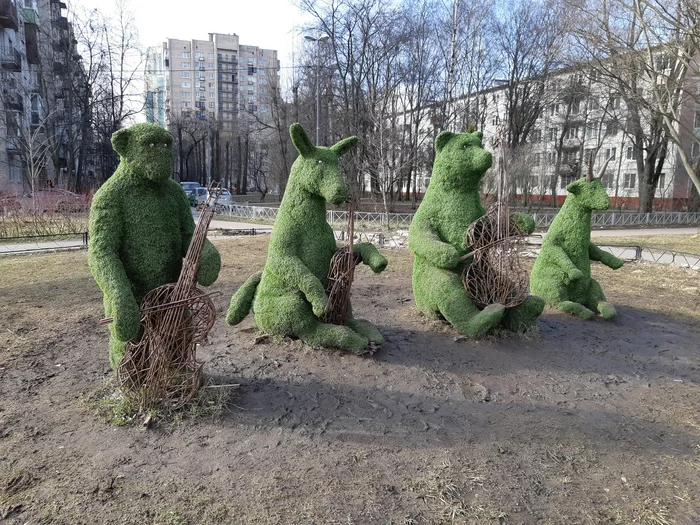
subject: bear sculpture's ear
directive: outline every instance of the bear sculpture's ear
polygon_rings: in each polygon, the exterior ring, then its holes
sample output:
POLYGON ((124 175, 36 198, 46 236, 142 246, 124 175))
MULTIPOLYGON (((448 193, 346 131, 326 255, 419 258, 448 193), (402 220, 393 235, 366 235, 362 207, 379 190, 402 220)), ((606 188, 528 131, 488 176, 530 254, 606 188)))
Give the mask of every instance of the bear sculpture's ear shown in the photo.
POLYGON ((350 150, 356 145, 358 141, 358 137, 352 136, 347 138, 343 139, 330 148, 339 158, 341 156, 350 150))
POLYGON ((447 143, 451 140, 454 135, 454 133, 447 131, 443 131, 436 137, 435 142, 435 148, 438 153, 442 150, 447 143))
POLYGON ((473 133, 480 139, 478 140, 483 141, 483 133, 481 131, 477 131, 479 132, 473 133))
POLYGON ((566 186, 566 190, 570 193, 575 195, 579 195, 585 183, 585 179, 580 179, 573 182, 566 186))
POLYGON ((111 137, 111 141, 114 151, 118 153, 120 157, 124 157, 127 155, 129 138, 130 138, 131 132, 129 128, 125 128, 115 132, 111 137))
POLYGON ((313 152, 315 148, 303 127, 298 123, 293 123, 289 130, 291 139, 293 144, 301 156, 307 156, 313 152))

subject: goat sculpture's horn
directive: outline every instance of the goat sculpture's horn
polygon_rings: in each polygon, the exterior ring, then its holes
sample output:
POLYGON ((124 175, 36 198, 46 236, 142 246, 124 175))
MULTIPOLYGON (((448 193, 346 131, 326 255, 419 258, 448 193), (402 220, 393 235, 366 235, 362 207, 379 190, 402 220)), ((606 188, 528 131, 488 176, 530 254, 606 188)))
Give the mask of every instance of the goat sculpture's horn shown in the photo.
MULTIPOLYGON (((600 179, 604 176, 605 170, 607 166, 612 159, 612 158, 609 157, 604 163, 603 165, 596 176, 595 179, 600 179)), ((592 162, 590 165, 590 171, 592 175, 592 162)), ((592 177, 590 180, 588 178, 587 180, 592 181, 592 177)))

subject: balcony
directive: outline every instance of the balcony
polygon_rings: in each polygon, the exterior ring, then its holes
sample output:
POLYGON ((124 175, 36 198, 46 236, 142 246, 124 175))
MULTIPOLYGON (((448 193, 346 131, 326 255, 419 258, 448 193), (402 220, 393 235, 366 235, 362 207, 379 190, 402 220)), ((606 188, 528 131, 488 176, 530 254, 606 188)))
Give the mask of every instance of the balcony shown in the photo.
POLYGON ((26 58, 29 63, 34 64, 40 64, 38 41, 38 29, 37 25, 29 23, 25 23, 26 58))
POLYGON ((17 30, 19 26, 18 12, 16 4, 14 0, 0 0, 0 27, 17 30))
POLYGON ((20 96, 10 96, 5 103, 5 107, 8 109, 21 112, 24 111, 24 102, 20 96))
POLYGON ((22 70, 22 58, 20 53, 17 49, 9 47, 0 48, 0 66, 5 70, 18 72, 22 70))
POLYGON ((68 30, 68 20, 66 17, 62 16, 56 20, 56 27, 60 30, 68 30))

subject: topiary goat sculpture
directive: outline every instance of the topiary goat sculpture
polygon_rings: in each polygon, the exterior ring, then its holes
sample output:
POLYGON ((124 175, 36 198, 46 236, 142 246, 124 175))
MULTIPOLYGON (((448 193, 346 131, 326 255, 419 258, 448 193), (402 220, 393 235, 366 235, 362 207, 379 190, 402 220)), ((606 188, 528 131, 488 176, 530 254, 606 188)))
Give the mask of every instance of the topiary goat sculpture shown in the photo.
MULTIPOLYGON (((292 166, 288 183, 270 238, 267 261, 263 272, 252 275, 232 297, 226 320, 229 325, 239 324, 253 307, 256 325, 264 332, 275 335, 297 337, 313 345, 338 347, 361 355, 370 343, 382 343, 383 337, 371 323, 354 318, 350 309, 344 325, 326 324, 320 320, 327 308, 328 298, 326 292, 330 261, 337 248, 333 231, 326 220, 326 200, 338 205, 349 198, 348 187, 339 168, 339 158, 357 144, 357 137, 345 138, 330 148, 314 146, 299 123, 290 125, 290 134, 293 144, 300 154, 292 166)), ((374 272, 379 273, 386 267, 387 261, 370 242, 353 245, 354 250, 374 272)))
POLYGON ((573 182, 566 187, 568 195, 561 209, 552 223, 544 240, 531 274, 531 291, 544 299, 546 303, 568 313, 587 319, 591 318, 596 312, 606 319, 611 319, 617 314, 614 306, 608 303, 600 285, 591 275, 591 260, 599 261, 612 269, 618 269, 623 266, 623 261, 609 253, 602 250, 590 241, 592 210, 604 210, 610 207, 610 199, 600 179, 608 162, 607 160, 596 179, 592 176, 592 172, 586 177, 573 182))

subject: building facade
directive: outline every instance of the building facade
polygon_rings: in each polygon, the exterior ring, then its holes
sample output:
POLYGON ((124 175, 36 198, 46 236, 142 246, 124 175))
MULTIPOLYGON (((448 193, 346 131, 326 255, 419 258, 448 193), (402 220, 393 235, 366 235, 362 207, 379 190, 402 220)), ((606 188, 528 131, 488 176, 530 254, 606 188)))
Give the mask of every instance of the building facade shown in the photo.
POLYGON ((0 191, 14 195, 38 187, 51 185, 66 186, 74 169, 70 146, 78 139, 79 124, 81 119, 73 82, 80 76, 80 68, 71 26, 68 21, 66 3, 59 0, 0 0, 0 191))
MULTIPOLYGON (((609 158, 602 180, 615 208, 637 210, 640 202, 638 159, 645 160, 648 151, 634 142, 631 127, 633 119, 622 94, 613 90, 584 67, 563 69, 542 80, 532 81, 541 83, 541 89, 536 100, 537 108, 529 107, 536 117, 527 123, 527 132, 516 151, 505 152, 511 186, 522 200, 544 206, 561 205, 567 194, 565 187, 572 181, 587 174, 591 158, 595 174, 609 158)), ((419 127, 427 158, 431 157, 434 138, 443 129, 457 132, 464 131, 467 122, 484 132, 484 145, 494 153, 494 163, 484 179, 483 193, 494 194, 497 186, 496 175, 502 155, 493 145, 509 120, 509 85, 498 81, 492 87, 467 98, 457 99, 447 104, 452 124, 442 125, 439 113, 446 106, 439 104, 423 113, 419 127)), ((683 210, 693 203, 696 193, 679 155, 679 146, 669 139, 664 155, 665 159, 654 197, 654 209, 683 210)), ((685 152, 697 170, 700 163, 700 101, 697 78, 691 75, 685 83, 675 126, 685 152)), ((430 180, 430 172, 426 168, 416 179, 418 192, 423 194, 430 180)), ((398 116, 398 127, 409 125, 414 117, 409 112, 398 116)), ((640 113, 641 127, 646 130, 650 127, 648 111, 640 113)), ((642 96, 654 97, 650 90, 642 96)))
POLYGON ((222 131, 232 131, 241 113, 256 114, 269 112, 270 96, 278 87, 279 62, 276 51, 240 44, 237 34, 227 34, 209 33, 209 40, 193 40, 167 39, 159 50, 150 47, 148 63, 146 67, 146 103, 153 111, 147 110, 147 119, 151 122, 159 122, 161 107, 166 125, 185 115, 218 121, 222 131), (163 104, 159 103, 161 92, 163 104))

